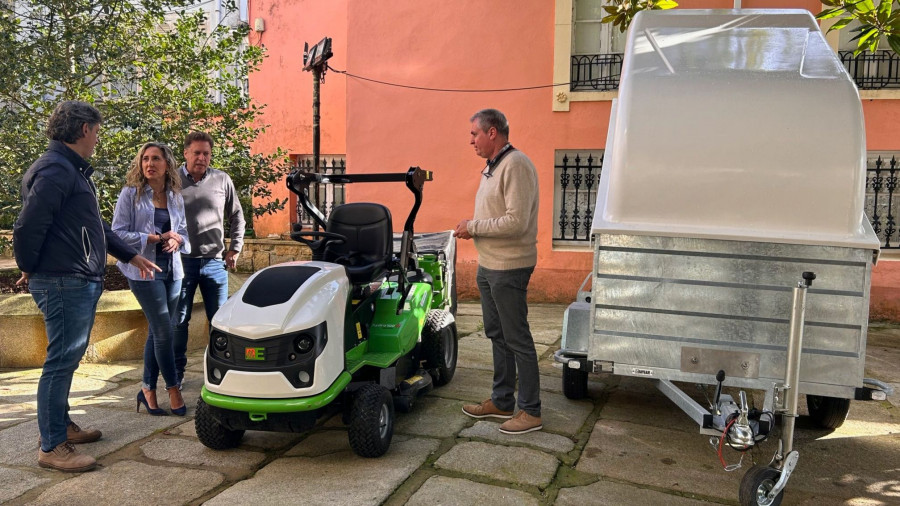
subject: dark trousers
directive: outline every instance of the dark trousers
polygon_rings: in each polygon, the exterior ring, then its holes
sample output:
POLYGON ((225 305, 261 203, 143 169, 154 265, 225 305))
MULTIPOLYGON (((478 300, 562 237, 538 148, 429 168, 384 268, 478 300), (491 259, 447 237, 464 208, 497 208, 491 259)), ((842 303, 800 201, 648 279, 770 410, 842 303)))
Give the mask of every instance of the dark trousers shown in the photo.
POLYGON ((540 387, 538 363, 534 343, 527 320, 527 287, 534 267, 510 270, 492 270, 479 266, 477 272, 477 283, 480 291, 485 334, 492 342, 494 370, 492 401, 497 408, 506 411, 513 411, 515 406, 533 416, 541 416, 540 387), (518 403, 514 394, 518 375, 518 403))

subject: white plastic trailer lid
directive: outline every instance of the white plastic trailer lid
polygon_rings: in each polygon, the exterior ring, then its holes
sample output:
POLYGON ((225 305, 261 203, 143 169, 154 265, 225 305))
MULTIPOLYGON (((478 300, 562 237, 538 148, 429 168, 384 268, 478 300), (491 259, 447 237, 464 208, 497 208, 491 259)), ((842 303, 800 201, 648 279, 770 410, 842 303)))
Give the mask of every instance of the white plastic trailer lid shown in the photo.
POLYGON ((804 10, 677 10, 643 12, 635 17, 628 34, 618 100, 614 105, 593 225, 593 232, 678 236, 878 248, 879 242, 864 215, 865 139, 863 116, 858 92, 809 12, 804 10))

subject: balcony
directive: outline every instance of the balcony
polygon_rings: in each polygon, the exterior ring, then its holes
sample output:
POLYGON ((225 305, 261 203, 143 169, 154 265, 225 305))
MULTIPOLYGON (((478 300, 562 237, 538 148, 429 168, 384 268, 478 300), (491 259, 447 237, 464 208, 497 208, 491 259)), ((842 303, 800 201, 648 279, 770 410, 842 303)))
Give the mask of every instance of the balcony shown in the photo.
POLYGON ((900 55, 891 51, 881 50, 874 53, 864 52, 854 56, 852 51, 839 51, 839 58, 860 90, 900 89, 900 55))

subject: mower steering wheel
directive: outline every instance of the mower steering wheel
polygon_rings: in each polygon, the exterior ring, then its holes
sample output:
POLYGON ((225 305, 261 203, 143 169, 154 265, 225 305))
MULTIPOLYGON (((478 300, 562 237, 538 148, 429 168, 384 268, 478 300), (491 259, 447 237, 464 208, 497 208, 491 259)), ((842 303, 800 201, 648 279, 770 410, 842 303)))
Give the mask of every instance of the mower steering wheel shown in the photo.
POLYGON ((331 244, 340 245, 347 242, 346 236, 332 232, 316 231, 293 231, 290 235, 291 239, 302 243, 308 246, 312 251, 315 260, 324 253, 326 247, 331 244), (314 241, 313 238, 320 238, 314 241))

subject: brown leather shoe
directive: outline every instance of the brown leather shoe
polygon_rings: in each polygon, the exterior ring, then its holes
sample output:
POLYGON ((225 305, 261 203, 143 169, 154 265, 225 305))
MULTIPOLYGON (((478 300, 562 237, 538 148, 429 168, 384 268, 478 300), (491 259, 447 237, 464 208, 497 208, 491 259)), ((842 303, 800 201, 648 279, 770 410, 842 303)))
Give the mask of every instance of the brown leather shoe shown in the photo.
POLYGON ((74 444, 81 444, 94 442, 100 439, 102 435, 101 431, 96 429, 83 429, 73 422, 67 426, 67 442, 74 444))
POLYGON ((45 452, 39 449, 38 456, 38 463, 40 467, 50 468, 66 472, 82 472, 91 470, 96 467, 96 460, 92 457, 85 454, 79 453, 71 443, 66 442, 59 445, 49 452, 45 452))
POLYGON ((478 404, 463 405, 462 411, 467 415, 471 417, 481 419, 481 418, 492 417, 504 419, 508 419, 512 418, 513 412, 499 410, 493 403, 491 399, 488 399, 478 404))
POLYGON ((533 416, 524 411, 520 410, 513 418, 503 423, 499 428, 500 432, 507 434, 520 434, 540 430, 542 429, 542 421, 540 417, 533 416))

